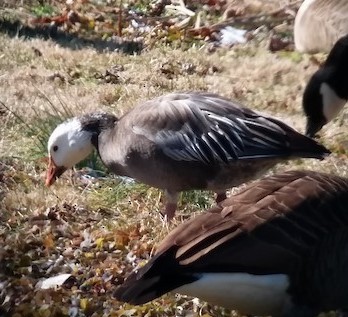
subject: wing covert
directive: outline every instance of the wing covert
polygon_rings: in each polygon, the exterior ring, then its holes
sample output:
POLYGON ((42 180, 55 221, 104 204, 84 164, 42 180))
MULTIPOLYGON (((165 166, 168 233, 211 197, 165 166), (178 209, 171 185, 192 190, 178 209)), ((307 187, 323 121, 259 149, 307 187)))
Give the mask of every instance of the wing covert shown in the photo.
POLYGON ((262 115, 242 107, 238 104, 217 95, 200 93, 192 93, 188 94, 170 94, 150 101, 144 104, 141 112, 143 115, 132 128, 134 133, 143 135, 154 143, 169 157, 175 160, 190 161, 198 161, 206 164, 219 163, 227 163, 232 160, 241 159, 273 157, 285 154, 289 149, 290 145, 287 133, 296 133, 294 130, 277 120, 262 115))

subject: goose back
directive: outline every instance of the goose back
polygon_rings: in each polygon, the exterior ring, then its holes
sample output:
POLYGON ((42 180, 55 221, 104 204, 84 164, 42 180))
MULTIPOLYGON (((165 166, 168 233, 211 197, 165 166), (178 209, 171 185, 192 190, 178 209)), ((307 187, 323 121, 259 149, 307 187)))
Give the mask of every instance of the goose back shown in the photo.
MULTIPOLYGON (((339 287, 348 287, 347 279, 348 269, 346 265, 348 258, 348 253, 344 253, 340 259, 339 249, 346 250, 348 243, 347 237, 348 221, 348 180, 339 177, 310 171, 291 171, 262 179, 253 183, 240 193, 226 200, 220 205, 180 225, 165 238, 158 248, 155 256, 142 268, 132 274, 116 292, 116 298, 135 304, 144 303, 172 290, 185 289, 183 285, 193 283, 206 273, 245 273, 262 276, 272 274, 286 274, 291 282, 287 292, 291 295, 293 305, 304 307, 315 302, 315 314, 321 310, 341 308, 347 297, 346 293, 338 292, 336 301, 331 294, 334 282, 327 281, 319 285, 336 264, 341 261, 337 267, 341 280, 339 287), (320 289, 311 293, 313 284, 320 289), (326 257, 325 251, 332 256, 326 257)), ((332 273, 332 277, 338 282, 339 274, 332 273)), ((292 316, 303 316, 295 312, 292 316)), ((304 316, 317 316, 309 314, 304 316)))
POLYGON ((295 18, 294 33, 295 46, 298 51, 310 53, 323 52, 329 52, 336 41, 342 36, 346 35, 348 32, 348 2, 345 0, 305 0, 302 4, 295 18))
MULTIPOLYGON (((244 240, 261 241, 266 248, 276 246, 276 249, 292 258, 295 254, 300 255, 320 240, 322 236, 341 227, 345 228, 348 224, 348 181, 342 178, 314 172, 304 171, 293 171, 271 176, 255 182, 240 193, 229 198, 206 213, 190 220, 168 235, 158 249, 157 253, 161 253, 175 245, 177 249, 176 256, 180 263, 186 265, 193 263, 198 264, 197 260, 221 246, 227 241, 234 245, 237 240, 244 240), (243 236, 243 239, 235 239, 236 236, 243 236)), ((292 269, 292 265, 277 265, 278 260, 283 262, 281 258, 274 262, 274 259, 269 258, 264 261, 270 260, 270 273, 284 272, 284 268, 292 269)), ((247 257, 241 256, 241 262, 245 260, 250 270, 258 270, 249 265, 254 262, 250 257, 253 252, 247 257)), ((228 250, 233 262, 238 254, 228 250)), ((255 260, 262 252, 255 255, 255 260)), ((257 266, 259 261, 254 261, 257 266)))
POLYGON ((101 133, 99 137, 99 151, 103 162, 115 172, 135 178, 152 186, 177 191, 192 189, 223 189, 240 184, 256 177, 281 160, 291 157, 307 157, 322 158, 328 151, 314 141, 300 134, 280 121, 257 113, 238 104, 215 94, 201 93, 172 93, 149 101, 139 105, 122 117, 114 128, 101 133))

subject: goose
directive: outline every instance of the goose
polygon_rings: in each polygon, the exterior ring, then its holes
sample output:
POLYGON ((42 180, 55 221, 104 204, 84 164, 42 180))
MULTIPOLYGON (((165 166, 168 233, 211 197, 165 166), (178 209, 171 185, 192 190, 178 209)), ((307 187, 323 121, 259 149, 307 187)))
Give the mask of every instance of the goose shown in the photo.
POLYGON ((205 212, 182 223, 166 236, 149 262, 129 275, 121 285, 116 288, 114 295, 117 300, 135 305, 141 305, 170 292, 197 297, 210 303, 238 311, 249 316, 298 317, 315 317, 321 312, 332 310, 348 311, 348 179, 312 171, 288 171, 258 180, 252 183, 239 193, 229 198, 205 212))
POLYGON ((213 190, 217 193, 216 201, 219 202, 226 198, 226 189, 246 182, 257 177, 282 160, 300 157, 322 159, 331 152, 312 139, 301 134, 280 121, 260 114, 216 94, 193 92, 189 93, 171 93, 139 104, 119 119, 112 114, 97 112, 72 118, 58 125, 48 139, 48 151, 49 163, 45 185, 50 186, 66 170, 85 158, 95 147, 103 163, 115 174, 129 177, 153 187, 164 189, 167 197, 165 212, 167 219, 173 219, 177 207, 178 193, 182 191, 197 189, 213 190))
POLYGON ((339 39, 335 44, 322 67, 315 72, 308 82, 303 95, 302 104, 304 112, 307 118, 306 131, 306 136, 313 137, 326 124, 336 117, 346 103, 348 96, 348 34, 339 39))
POLYGON ((300 7, 295 18, 294 27, 294 36, 295 48, 300 52, 306 53, 329 52, 332 47, 337 40, 348 33, 348 1, 344 0, 305 0, 300 7))

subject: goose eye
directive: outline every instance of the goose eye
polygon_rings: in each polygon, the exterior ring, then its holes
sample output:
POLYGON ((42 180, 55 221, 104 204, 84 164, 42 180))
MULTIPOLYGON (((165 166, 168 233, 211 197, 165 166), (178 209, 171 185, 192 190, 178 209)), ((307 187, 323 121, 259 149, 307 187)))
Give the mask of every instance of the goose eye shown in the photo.
POLYGON ((58 149, 58 146, 56 144, 53 148, 53 150, 55 153, 58 149))

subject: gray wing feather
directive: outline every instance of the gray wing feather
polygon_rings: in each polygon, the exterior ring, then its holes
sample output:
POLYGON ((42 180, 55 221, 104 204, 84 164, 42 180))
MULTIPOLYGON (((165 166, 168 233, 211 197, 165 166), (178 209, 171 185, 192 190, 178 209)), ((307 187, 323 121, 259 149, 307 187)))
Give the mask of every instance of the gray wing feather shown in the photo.
POLYGON ((208 164, 213 163, 227 163, 232 160, 240 159, 270 157, 276 156, 287 147, 287 140, 286 131, 273 119, 265 117, 224 98, 211 94, 193 94, 170 94, 147 102, 142 109, 142 116, 133 128, 133 132, 144 136, 153 142, 169 157, 175 160, 198 161, 208 164))

